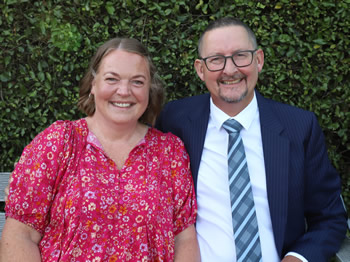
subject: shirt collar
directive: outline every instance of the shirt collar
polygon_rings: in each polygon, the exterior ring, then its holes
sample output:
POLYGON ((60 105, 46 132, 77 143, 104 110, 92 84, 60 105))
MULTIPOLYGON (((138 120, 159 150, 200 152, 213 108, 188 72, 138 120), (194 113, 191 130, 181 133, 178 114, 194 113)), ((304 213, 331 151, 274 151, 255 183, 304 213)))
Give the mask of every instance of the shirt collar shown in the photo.
MULTIPOLYGON (((87 142, 91 144, 97 148, 103 151, 104 151, 102 144, 100 142, 96 136, 93 132, 89 130, 88 133, 87 142)), ((152 132, 154 132, 154 128, 148 128, 146 135, 142 138, 136 146, 147 146, 149 143, 150 137, 152 132)))
POLYGON ((237 115, 233 117, 231 117, 225 113, 220 109, 213 103, 212 98, 210 98, 210 117, 213 122, 214 126, 218 129, 220 129, 225 121, 229 119, 234 119, 240 123, 246 131, 247 130, 248 130, 250 126, 253 121, 256 114, 258 110, 257 101, 256 97, 254 92, 254 96, 251 102, 237 115))

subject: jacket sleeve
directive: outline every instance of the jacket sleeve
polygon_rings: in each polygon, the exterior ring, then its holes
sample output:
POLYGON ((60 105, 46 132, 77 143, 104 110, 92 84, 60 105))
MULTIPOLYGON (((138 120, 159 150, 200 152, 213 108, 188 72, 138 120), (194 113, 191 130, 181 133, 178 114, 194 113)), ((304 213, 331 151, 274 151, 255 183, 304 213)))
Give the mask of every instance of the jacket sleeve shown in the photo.
POLYGON ((340 176, 333 167, 328 157, 326 145, 323 133, 317 121, 316 117, 313 113, 312 121, 307 140, 304 145, 305 156, 304 169, 305 188, 304 205, 304 213, 307 231, 286 251, 294 251, 304 256, 309 261, 326 261, 338 251, 341 243, 345 236, 346 230, 346 214, 344 205, 341 196, 341 185, 340 176))

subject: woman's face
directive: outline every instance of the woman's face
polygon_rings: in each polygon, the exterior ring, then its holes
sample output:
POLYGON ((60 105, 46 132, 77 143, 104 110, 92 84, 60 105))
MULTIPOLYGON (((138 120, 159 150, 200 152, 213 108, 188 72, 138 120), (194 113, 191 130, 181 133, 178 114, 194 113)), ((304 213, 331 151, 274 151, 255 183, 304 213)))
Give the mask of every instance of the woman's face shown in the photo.
POLYGON ((145 58, 137 54, 128 52, 120 49, 115 49, 103 58, 92 84, 91 92, 94 96, 96 109, 93 117, 101 121, 106 121, 118 124, 128 124, 137 122, 145 111, 148 105, 151 79, 150 78, 149 66, 145 58))

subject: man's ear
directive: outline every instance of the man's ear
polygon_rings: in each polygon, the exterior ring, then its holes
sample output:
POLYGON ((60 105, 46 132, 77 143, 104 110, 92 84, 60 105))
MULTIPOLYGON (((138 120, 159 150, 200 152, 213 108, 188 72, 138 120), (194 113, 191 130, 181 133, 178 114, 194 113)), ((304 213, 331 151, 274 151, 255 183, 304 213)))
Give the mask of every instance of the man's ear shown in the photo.
POLYGON ((262 69, 264 64, 264 53, 262 49, 258 49, 256 52, 257 61, 258 71, 259 72, 261 72, 262 69))
POLYGON ((202 81, 204 81, 204 70, 205 70, 204 66, 205 66, 203 61, 199 59, 196 59, 194 63, 194 66, 196 70, 197 74, 202 81))

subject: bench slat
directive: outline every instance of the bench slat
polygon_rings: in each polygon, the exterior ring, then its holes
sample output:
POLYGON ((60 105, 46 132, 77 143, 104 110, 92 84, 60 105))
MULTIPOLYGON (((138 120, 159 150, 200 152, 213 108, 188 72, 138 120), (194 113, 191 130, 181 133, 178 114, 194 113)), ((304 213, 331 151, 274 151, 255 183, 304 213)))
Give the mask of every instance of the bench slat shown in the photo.
POLYGON ((4 190, 5 188, 8 184, 9 177, 10 173, 8 172, 3 172, 1 173, 0 174, 0 202, 3 202, 4 200, 4 190))
POLYGON ((1 235, 5 221, 5 213, 0 213, 0 238, 1 240, 1 235))
POLYGON ((339 262, 350 262, 350 239, 348 238, 346 238, 343 242, 341 247, 337 254, 336 255, 336 261, 339 262))
MULTIPOLYGON (((4 202, 4 190, 5 188, 8 184, 9 177, 10 173, 8 172, 0 172, 0 202, 4 202)), ((0 211, 0 238, 1 240, 1 235, 5 221, 5 213, 2 211, 0 211)))

